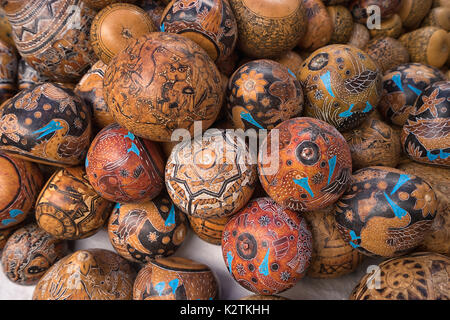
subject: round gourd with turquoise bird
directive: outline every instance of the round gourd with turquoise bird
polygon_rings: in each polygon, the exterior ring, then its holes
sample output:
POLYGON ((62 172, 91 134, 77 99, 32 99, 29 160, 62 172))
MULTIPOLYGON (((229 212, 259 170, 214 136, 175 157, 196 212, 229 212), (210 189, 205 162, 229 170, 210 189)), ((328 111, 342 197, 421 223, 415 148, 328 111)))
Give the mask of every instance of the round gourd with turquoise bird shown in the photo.
POLYGON ((300 78, 307 101, 305 109, 305 116, 316 118, 323 120, 333 125, 341 132, 346 131, 359 126, 378 105, 381 93, 382 74, 375 62, 365 52, 355 47, 341 44, 326 46, 315 51, 303 62, 300 78))
POLYGON ((353 176, 353 182, 336 204, 335 211, 335 219, 337 227, 346 241, 354 248, 364 254, 371 256, 392 257, 406 254, 420 245, 431 230, 431 227, 437 211, 437 200, 435 192, 427 182, 418 177, 390 167, 368 167, 355 172, 353 176))

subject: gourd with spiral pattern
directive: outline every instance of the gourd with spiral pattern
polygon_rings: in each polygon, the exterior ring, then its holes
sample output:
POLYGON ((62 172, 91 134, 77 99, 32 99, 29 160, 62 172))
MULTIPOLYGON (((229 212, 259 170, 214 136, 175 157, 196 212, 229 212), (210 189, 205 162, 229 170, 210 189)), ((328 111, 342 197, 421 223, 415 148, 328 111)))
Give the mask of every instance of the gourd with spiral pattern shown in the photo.
POLYGON ((4 272, 8 279, 15 283, 23 285, 35 285, 48 269, 56 262, 65 256, 68 250, 67 242, 59 240, 55 238, 41 229, 35 223, 31 223, 14 232, 8 240, 6 245, 3 251, 1 260, 4 272))
POLYGON ((450 274, 450 258, 439 254, 426 252, 422 252, 412 254, 407 256, 390 259, 381 263, 375 277, 379 282, 377 286, 370 286, 372 274, 365 275, 351 293, 350 300, 450 300, 449 282, 450 274))
POLYGON ((378 67, 372 59, 363 51, 352 46, 338 44, 324 47, 312 53, 303 65, 300 78, 307 101, 305 111, 306 116, 326 121, 334 126, 340 131, 345 131, 357 127, 362 123, 378 104, 381 93, 382 75, 378 67))
POLYGON ((428 235, 437 211, 437 199, 435 193, 429 184, 419 177, 388 167, 368 167, 355 172, 353 176, 353 182, 336 204, 335 218, 337 227, 346 241, 354 248, 362 253, 370 256, 391 257, 403 255, 413 250, 423 242, 424 238, 428 235))
POLYGON ((170 257, 166 258, 161 258, 153 260, 144 266, 139 272, 134 283, 133 290, 133 300, 208 300, 217 299, 219 295, 219 284, 213 272, 207 265, 188 259, 180 257, 170 257))
POLYGON ((258 294, 271 295, 282 292, 294 286, 305 274, 310 263, 312 251, 312 235, 305 219, 292 211, 284 209, 269 198, 259 198, 249 202, 245 208, 232 217, 225 227, 222 238, 222 254, 228 270, 236 281, 242 286, 248 290, 258 294))
POLYGON ((386 72, 383 78, 383 90, 378 109, 385 119, 394 124, 400 126, 404 125, 414 108, 415 103, 418 98, 427 87, 435 82, 444 81, 446 76, 438 69, 430 66, 417 63, 407 63, 399 66, 386 72))
POLYGON ((312 278, 327 279, 337 278, 355 271, 359 266, 363 260, 363 255, 342 239, 340 234, 334 223, 334 206, 332 205, 327 208, 303 213, 302 215, 310 225, 313 239, 313 251, 310 265, 307 271, 307 275, 312 278))
POLYGON ((47 232, 59 239, 76 240, 88 237, 96 233, 105 223, 110 215, 113 203, 106 200, 98 195, 89 183, 85 172, 82 167, 71 167, 56 171, 43 188, 36 202, 36 220, 39 226, 47 232))
POLYGON ((14 46, 7 43, 0 39, 0 104, 10 98, 14 96, 17 90, 16 80, 17 76, 18 68, 18 59, 16 51, 14 46))
POLYGON ((91 112, 80 98, 75 95, 72 90, 64 88, 59 85, 50 83, 44 83, 22 91, 6 102, 0 114, 0 150, 31 161, 57 166, 71 166, 79 164, 84 160, 90 141, 92 128, 91 123, 91 112))
POLYGON ((283 0, 279 1, 265 0, 230 0, 229 2, 236 17, 238 30, 238 46, 240 50, 248 56, 256 58, 273 58, 281 55, 286 51, 293 49, 299 42, 305 33, 307 22, 306 10, 302 0, 283 0))
POLYGON ((422 163, 450 167, 450 82, 445 81, 436 82, 426 88, 416 101, 408 119, 403 128, 401 137, 404 150, 410 159, 422 163))
POLYGON ((310 211, 324 208, 336 202, 346 189, 350 180, 352 169, 352 163, 350 150, 343 136, 332 126, 323 121, 311 118, 304 117, 302 118, 295 118, 283 122, 270 132, 260 148, 258 162, 259 176, 262 186, 269 196, 282 206, 295 211, 310 211))
POLYGON ((203 135, 187 141, 182 142, 175 146, 167 162, 165 174, 165 179, 167 190, 174 203, 186 214, 202 218, 219 218, 233 215, 249 201, 255 189, 257 177, 256 160, 250 152, 242 138, 237 135, 228 135, 226 130, 210 129, 203 135))
POLYGON ((91 68, 81 79, 76 86, 74 90, 74 93, 79 96, 92 111, 92 119, 93 123, 97 128, 101 129, 111 124, 116 123, 104 99, 103 92, 103 80, 107 65, 98 60, 91 68))
POLYGON ((203 131, 214 123, 219 113, 223 98, 223 92, 221 76, 217 68, 205 51, 194 42, 180 35, 167 33, 155 32, 137 39, 124 50, 113 58, 106 71, 104 79, 104 94, 105 100, 116 122, 137 136, 151 140, 165 142, 171 141, 171 134, 177 129, 187 129, 193 136, 194 128, 194 122, 201 120, 203 131))
POLYGON ((354 0, 350 5, 350 9, 352 13, 355 20, 359 23, 365 24, 368 22, 368 18, 375 13, 379 11, 374 11, 371 7, 375 6, 379 10, 380 18, 384 20, 389 18, 400 10, 401 2, 403 0, 391 0, 387 1, 383 0, 354 0))
POLYGON ((123 257, 130 261, 134 262, 147 263, 152 259, 164 257, 172 255, 183 242, 186 236, 188 227, 185 215, 177 209, 168 196, 163 194, 159 196, 151 201, 141 203, 117 204, 109 219, 108 228, 108 232, 111 243, 118 253, 123 257))
POLYGON ((92 20, 96 13, 86 6, 83 0, 55 0, 51 1, 43 0, 28 1, 18 0, 2 0, 0 2, 12 27, 14 41, 20 55, 35 69, 40 73, 56 81, 66 82, 77 81, 97 59, 89 43, 89 31, 92 20))
POLYGON ((160 26, 161 31, 180 34, 192 40, 202 47, 214 61, 222 61, 228 58, 234 50, 238 36, 237 31, 237 23, 235 17, 227 0, 173 0, 165 9, 161 19, 160 26))
POLYGON ((304 100, 301 86, 294 73, 289 69, 277 62, 265 59, 263 60, 255 60, 245 64, 235 71, 229 80, 228 89, 228 97, 227 110, 228 116, 233 122, 235 128, 246 130, 251 128, 256 129, 266 129, 270 130, 280 123, 294 117, 300 116, 303 110, 303 106, 304 100))
POLYGON ((0 199, 0 230, 13 227, 24 221, 34 205, 43 184, 44 183, 42 173, 36 165, 30 162, 15 158, 0 152, 0 184, 2 188, 2 196, 0 199))
POLYGON ((145 11, 136 5, 124 3, 116 3, 107 6, 98 13, 93 20, 90 30, 90 43, 98 58, 108 65, 112 58, 118 53, 123 50, 135 39, 152 32, 158 31, 156 27, 145 11))
POLYGON ((93 140, 88 151, 85 164, 86 172, 90 183, 96 192, 104 198, 110 201, 123 203, 134 202, 139 202, 153 199, 160 193, 164 186, 164 160, 158 145, 151 141, 137 137, 127 130, 115 123, 101 130, 93 140))
POLYGON ((33 293, 33 300, 131 300, 133 283, 136 273, 130 264, 123 258, 111 251, 102 249, 89 249, 87 250, 79 250, 63 258, 53 265, 44 275, 37 284, 33 293))

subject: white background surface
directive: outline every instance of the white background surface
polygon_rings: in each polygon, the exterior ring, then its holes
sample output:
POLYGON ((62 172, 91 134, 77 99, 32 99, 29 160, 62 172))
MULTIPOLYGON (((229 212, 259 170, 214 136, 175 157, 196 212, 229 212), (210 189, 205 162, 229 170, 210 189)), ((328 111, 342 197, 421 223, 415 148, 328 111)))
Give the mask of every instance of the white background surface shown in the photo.
MULTIPOLYGON (((221 289, 220 299, 225 300, 236 300, 252 294, 252 293, 239 285, 230 275, 222 258, 221 247, 210 244, 200 239, 190 229, 186 239, 175 255, 191 259, 206 264, 214 271, 218 278, 220 283, 221 289)), ((354 273, 335 279, 314 279, 307 277, 302 279, 292 288, 278 295, 297 300, 345 300, 365 273, 369 265, 377 264, 381 261, 370 258, 366 258, 361 265, 354 273)), ((15 284, 8 280, 2 271, 0 274, 0 300, 31 300, 34 289, 34 286, 24 286, 15 284)), ((114 251, 110 243, 106 230, 102 229, 92 237, 74 242, 74 250, 94 248, 102 248, 114 251)))

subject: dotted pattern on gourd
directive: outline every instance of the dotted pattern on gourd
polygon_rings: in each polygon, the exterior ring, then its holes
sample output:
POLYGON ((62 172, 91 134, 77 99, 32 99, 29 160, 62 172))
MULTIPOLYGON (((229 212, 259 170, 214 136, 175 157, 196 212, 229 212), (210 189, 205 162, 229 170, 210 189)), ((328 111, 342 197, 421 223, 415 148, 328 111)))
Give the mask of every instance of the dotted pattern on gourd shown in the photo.
POLYGON ((280 123, 293 117, 300 116, 303 110, 303 106, 304 100, 301 86, 292 71, 277 63, 270 60, 257 60, 248 63, 236 70, 229 81, 228 88, 228 100, 227 109, 228 117, 233 120, 235 128, 248 129, 266 129, 270 130, 280 123))
POLYGON ((72 240, 81 239, 91 236, 103 226, 109 215, 113 203, 106 200, 96 193, 90 184, 83 168, 79 167, 73 167, 60 170, 54 173, 42 190, 36 202, 36 219, 40 227, 48 232, 58 238, 72 240))

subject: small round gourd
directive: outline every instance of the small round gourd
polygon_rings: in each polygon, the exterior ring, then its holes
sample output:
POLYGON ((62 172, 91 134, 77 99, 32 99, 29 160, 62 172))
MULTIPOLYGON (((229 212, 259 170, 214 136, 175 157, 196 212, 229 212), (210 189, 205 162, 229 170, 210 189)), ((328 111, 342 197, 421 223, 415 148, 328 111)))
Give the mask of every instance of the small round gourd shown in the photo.
POLYGON ((365 275, 351 293, 350 300, 449 300, 450 296, 448 289, 448 279, 450 276, 450 258, 439 254, 433 253, 422 252, 412 254, 407 256, 390 259, 381 263, 378 270, 375 274, 369 274, 365 275))
POLYGON ((313 249, 311 263, 307 271, 308 277, 323 279, 333 279, 355 271, 362 261, 364 256, 343 240, 338 230, 334 224, 334 206, 330 206, 324 209, 307 212, 302 215, 310 225, 313 239, 313 249))
POLYGON ((368 43, 364 49, 365 52, 377 63, 383 75, 389 70, 409 62, 410 58, 408 50, 404 47, 402 43, 394 38, 388 37, 379 36, 368 43))
POLYGON ((48 77, 54 81, 63 82, 76 82, 96 60, 96 56, 89 42, 89 29, 96 12, 85 5, 85 1, 75 0, 53 0, 50 4, 48 0, 20 1, 2 0, 1 5, 4 10, 12 28, 13 39, 18 52, 27 63, 41 74, 48 77))
POLYGON ((219 218, 233 215, 249 201, 254 191, 257 178, 256 163, 242 139, 238 136, 227 137, 226 130, 212 129, 207 131, 204 135, 181 143, 175 146, 167 162, 165 174, 165 179, 167 190, 174 203, 186 214, 202 218, 219 218))
POLYGON ((238 38, 237 29, 237 23, 235 17, 228 1, 219 0, 199 1, 192 1, 188 3, 183 0, 173 0, 165 9, 160 21, 160 27, 161 31, 180 34, 194 41, 206 51, 213 61, 218 61, 223 60, 228 58, 234 50, 238 38))
POLYGON ((8 240, 2 253, 1 260, 4 272, 8 279, 15 283, 23 285, 35 285, 48 269, 56 262, 62 258, 67 254, 68 247, 66 241, 62 241, 57 239, 38 227, 36 223, 31 223, 15 231, 8 240))
POLYGON ((312 235, 305 219, 290 210, 284 209, 269 198, 259 198, 249 202, 246 207, 234 216, 225 227, 222 238, 222 255, 229 272, 238 283, 248 290, 257 294, 268 295, 278 294, 294 286, 305 274, 310 263, 312 251, 312 235))
POLYGON ((403 127, 401 138, 403 147, 409 158, 415 161, 427 164, 438 165, 446 167, 450 167, 450 131, 447 129, 450 124, 450 103, 449 99, 450 93, 450 82, 445 81, 436 82, 426 88, 416 101, 407 121, 403 127))
POLYGON ((304 62, 301 73, 301 82, 308 102, 305 109, 305 115, 311 117, 326 121, 334 126, 340 131, 345 131, 357 127, 362 123, 378 104, 381 94, 382 74, 375 62, 363 51, 354 47, 346 45, 330 45, 316 51, 304 62))
POLYGON ((73 167, 69 168, 61 169, 54 173, 43 188, 36 202, 36 220, 39 226, 47 232, 59 239, 76 240, 85 238, 94 234, 104 225, 108 218, 113 203, 106 200, 98 195, 89 183, 85 172, 82 167, 73 167))
POLYGON ((327 207, 337 201, 347 187, 351 177, 352 167, 350 150, 343 136, 332 126, 320 120, 305 117, 303 118, 295 118, 283 122, 270 132, 260 148, 258 162, 259 176, 262 186, 268 195, 280 205, 295 211, 311 211, 327 207))
POLYGON ((300 116, 303 110, 303 106, 304 100, 301 86, 294 73, 289 69, 277 62, 265 59, 251 61, 238 68, 229 80, 228 89, 227 112, 229 117, 233 122, 234 128, 246 130, 251 128, 256 129, 266 129, 270 130, 280 123, 294 117, 300 116))
POLYGON ((116 3, 107 6, 97 14, 92 22, 90 33, 90 43, 98 58, 108 65, 112 58, 118 53, 126 48, 130 44, 132 39, 136 39, 149 33, 157 31, 156 27, 145 11, 136 5, 124 3, 116 3))
POLYGON ((425 89, 433 83, 445 80, 444 74, 436 68, 418 63, 411 63, 401 65, 386 72, 383 78, 383 90, 378 109, 385 119, 391 123, 398 126, 403 126, 406 122, 414 107, 415 102, 425 89))
POLYGON ((282 55, 286 51, 293 49, 299 42, 305 33, 307 22, 306 8, 303 1, 299 0, 283 0, 279 1, 263 0, 230 0, 229 2, 235 15, 238 29, 238 45, 241 51, 248 56, 256 58, 270 58, 282 55))
POLYGON ((87 175, 90 183, 96 192, 109 201, 124 203, 133 202, 140 202, 153 199, 160 193, 164 185, 163 177, 164 171, 164 160, 158 145, 151 141, 137 137, 127 130, 114 123, 101 130, 93 140, 90 146, 86 159, 85 166, 87 175))

